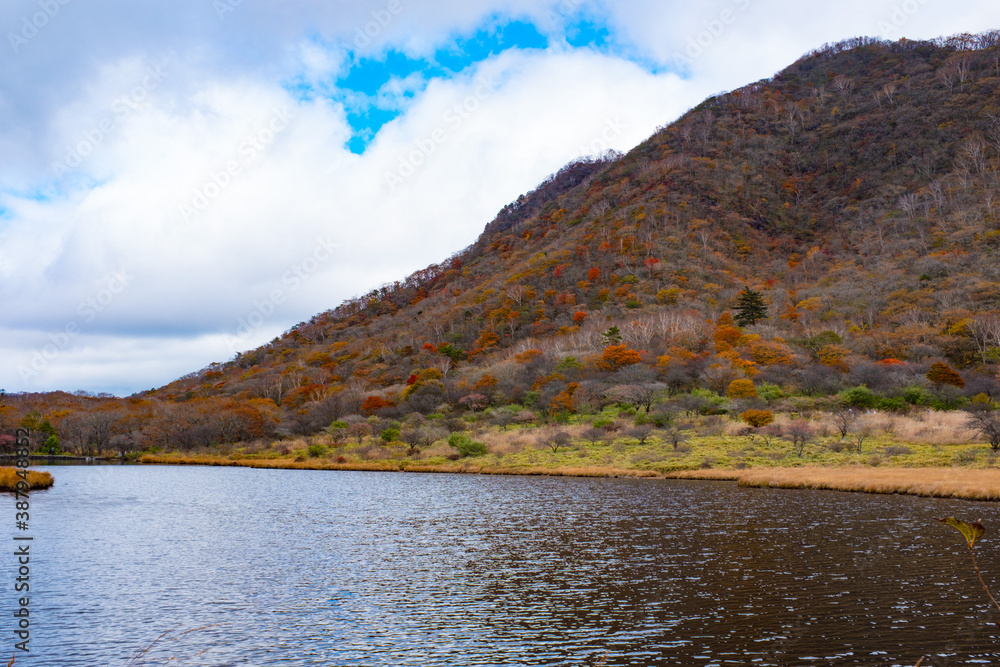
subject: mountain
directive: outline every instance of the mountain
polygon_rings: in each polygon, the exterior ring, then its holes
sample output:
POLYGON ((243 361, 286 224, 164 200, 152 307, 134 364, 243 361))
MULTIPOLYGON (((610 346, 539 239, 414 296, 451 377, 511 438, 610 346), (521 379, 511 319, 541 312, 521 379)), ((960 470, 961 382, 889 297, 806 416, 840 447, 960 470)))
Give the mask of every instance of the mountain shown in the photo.
POLYGON ((773 396, 817 397, 861 385, 892 405, 934 400, 953 406, 978 393, 998 397, 997 363, 1000 358, 1000 221, 1000 32, 927 41, 856 39, 818 49, 771 78, 709 99, 628 153, 572 163, 500 212, 474 244, 446 260, 305 321, 269 344, 127 400, 60 395, 8 397, 10 421, 35 409, 61 432, 102 413, 114 418, 100 442, 145 440, 181 448, 281 434, 317 432, 344 415, 376 413, 386 417, 517 404, 541 414, 632 401, 650 390, 660 397, 705 389, 724 394, 735 379, 747 379, 773 396), (763 320, 737 328, 738 301, 759 293, 768 312, 763 320), (961 372, 945 383, 926 379, 934 362, 961 372))

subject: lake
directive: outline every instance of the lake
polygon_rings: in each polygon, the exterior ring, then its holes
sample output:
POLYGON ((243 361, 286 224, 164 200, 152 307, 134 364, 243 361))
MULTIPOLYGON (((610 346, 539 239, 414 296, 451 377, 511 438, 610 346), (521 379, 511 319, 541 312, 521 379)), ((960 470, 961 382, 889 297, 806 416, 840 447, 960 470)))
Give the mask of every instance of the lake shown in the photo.
MULTIPOLYGON (((158 466, 62 466, 54 469, 56 487, 32 495, 31 650, 16 666, 116 667, 169 630, 140 664, 225 665, 422 665, 581 665, 606 654, 607 665, 912 665, 923 655, 926 666, 990 664, 1000 658, 999 616, 977 582, 959 532, 932 520, 945 515, 984 520, 990 531, 977 548, 984 577, 1000 591, 1000 506, 987 503, 831 492, 747 489, 720 482, 439 475, 158 466)), ((13 586, 14 566, 11 555, 4 559, 4 591, 13 586)), ((0 655, 14 652, 9 630, 0 655)), ((7 495, 11 524, 14 500, 7 495)))

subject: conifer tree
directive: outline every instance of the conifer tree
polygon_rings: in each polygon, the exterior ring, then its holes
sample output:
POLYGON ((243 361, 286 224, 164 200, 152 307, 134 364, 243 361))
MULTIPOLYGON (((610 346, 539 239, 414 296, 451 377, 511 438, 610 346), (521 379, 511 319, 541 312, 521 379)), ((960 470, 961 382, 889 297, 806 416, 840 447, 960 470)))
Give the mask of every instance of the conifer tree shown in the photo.
POLYGON ((742 326, 752 325, 768 317, 767 307, 760 293, 753 290, 747 285, 738 295, 737 312, 734 318, 737 325, 742 326))

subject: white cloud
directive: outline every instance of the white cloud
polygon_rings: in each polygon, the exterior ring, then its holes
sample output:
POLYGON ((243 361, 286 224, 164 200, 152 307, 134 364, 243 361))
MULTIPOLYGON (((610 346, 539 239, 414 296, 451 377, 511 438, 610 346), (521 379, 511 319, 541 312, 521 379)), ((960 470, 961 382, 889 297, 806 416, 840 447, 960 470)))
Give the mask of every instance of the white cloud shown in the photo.
MULTIPOLYGON (((7 209, 0 241, 0 299, 5 307, 0 384, 9 391, 66 388, 129 390, 155 386, 264 342, 293 324, 352 296, 436 262, 471 243, 500 208, 575 157, 605 147, 627 150, 710 94, 768 76, 825 41, 877 31, 876 22, 893 11, 893 2, 830 5, 753 1, 703 3, 619 2, 578 6, 610 17, 624 52, 669 66, 692 38, 739 10, 691 63, 690 79, 650 71, 622 57, 559 46, 544 52, 508 51, 450 79, 396 78, 380 94, 388 102, 414 92, 402 115, 382 128, 362 157, 344 148, 352 133, 341 105, 323 101, 303 102, 281 85, 294 74, 314 85, 327 85, 343 67, 344 52, 360 27, 389 2, 350 4, 333 13, 312 2, 239 7, 222 21, 183 1, 166 10, 153 0, 116 42, 95 48, 93 72, 56 38, 68 29, 70 14, 33 40, 11 72, 0 76, 0 111, 17 120, 0 129, 0 144, 8 157, 0 168, 0 209, 7 209), (71 323, 80 328, 67 346, 26 379, 17 372, 71 323), (89 142, 93 147, 46 198, 25 194, 53 180, 53 166, 89 142), (128 275, 128 286, 104 298, 119 271, 128 275), (154 16, 175 11, 162 27, 174 41, 157 35, 154 16), (270 64, 241 50, 248 42, 274 58, 270 64), (50 70, 60 86, 30 80, 50 70), (44 47, 63 58, 64 65, 46 61, 44 47), (163 74, 150 86, 150 69, 163 74), (193 25, 192 37, 177 36, 193 25)), ((409 3, 372 40, 427 54, 453 33, 472 31, 494 13, 548 20, 538 3, 466 2, 437 2, 432 13, 409 3)), ((990 4, 970 1, 967 12, 927 5, 908 19, 900 34, 920 36, 987 28, 998 11, 990 4)), ((33 4, 19 1, 0 11, 0 24, 9 25, 33 4)), ((125 20, 119 17, 100 28, 107 36, 125 20)))

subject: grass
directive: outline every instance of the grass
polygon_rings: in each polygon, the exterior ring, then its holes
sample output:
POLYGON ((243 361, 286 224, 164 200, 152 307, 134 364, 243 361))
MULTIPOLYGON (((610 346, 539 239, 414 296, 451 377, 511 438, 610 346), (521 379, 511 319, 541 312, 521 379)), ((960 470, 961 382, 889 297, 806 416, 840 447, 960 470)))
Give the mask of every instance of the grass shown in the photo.
MULTIPOLYGON (((29 490, 47 489, 54 484, 54 479, 50 473, 38 471, 29 470, 27 477, 28 486, 29 490)), ((8 467, 0 467, 0 491, 11 492, 15 491, 17 483, 21 480, 17 475, 17 469, 8 467)))
MULTIPOLYGON (((334 442, 328 435, 218 447, 190 453, 144 454, 139 462, 157 464, 217 465, 272 468, 581 476, 615 476, 731 480, 747 485, 810 488, 1000 500, 1000 460, 987 444, 975 442, 975 434, 964 428, 964 414, 925 411, 903 416, 878 413, 863 416, 869 435, 858 452, 856 442, 841 438, 829 414, 806 415, 815 434, 799 456, 790 442, 747 431, 744 424, 722 416, 685 419, 687 439, 676 447, 654 434, 643 444, 625 434, 631 422, 618 418, 619 429, 593 442, 584 437, 591 423, 581 417, 566 425, 501 428, 480 423, 470 424, 469 436, 486 444, 487 455, 462 458, 443 439, 417 453, 401 443, 385 443, 366 438, 361 442, 334 442), (546 435, 557 428, 570 436, 569 444, 554 451, 545 445, 546 435)), ((778 415, 778 425, 791 419, 789 415, 778 415)), ((600 415, 615 421, 618 414, 600 415)))
POLYGON ((931 497, 947 497, 974 500, 1000 500, 1000 470, 949 468, 910 469, 906 468, 873 469, 869 468, 795 468, 741 471, 736 479, 741 486, 840 490, 881 494, 900 494, 931 497))

